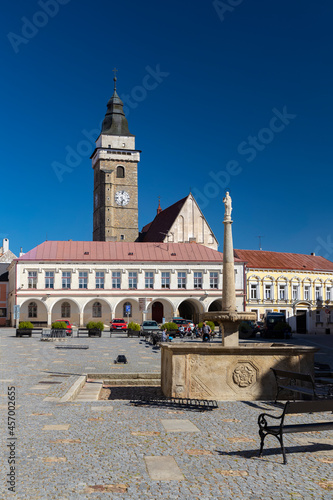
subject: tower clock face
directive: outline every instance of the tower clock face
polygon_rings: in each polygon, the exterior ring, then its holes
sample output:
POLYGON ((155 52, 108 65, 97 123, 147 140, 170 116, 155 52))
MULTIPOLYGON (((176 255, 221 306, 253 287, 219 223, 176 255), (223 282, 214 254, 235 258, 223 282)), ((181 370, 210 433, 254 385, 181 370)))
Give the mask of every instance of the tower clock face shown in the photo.
POLYGON ((120 206, 124 206, 128 204, 130 199, 130 198, 129 194, 125 191, 117 191, 115 195, 115 199, 116 203, 120 206))

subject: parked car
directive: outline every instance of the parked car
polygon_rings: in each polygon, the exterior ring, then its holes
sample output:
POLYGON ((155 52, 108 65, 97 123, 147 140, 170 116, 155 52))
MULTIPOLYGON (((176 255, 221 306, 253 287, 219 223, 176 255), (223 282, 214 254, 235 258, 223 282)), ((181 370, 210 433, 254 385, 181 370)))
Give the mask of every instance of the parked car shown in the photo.
POLYGON ((67 336, 71 336, 72 334, 72 330, 73 326, 70 322, 69 320, 59 319, 57 319, 56 322, 61 322, 66 323, 67 327, 66 330, 66 334, 67 336))
POLYGON ((127 329, 127 324, 125 320, 121 318, 114 318, 110 323, 110 330, 126 331, 127 329))
POLYGON ((263 332, 264 326, 264 322, 262 321, 257 321, 255 324, 253 332, 254 334, 258 333, 261 334, 262 330, 263 332))
POLYGON ((194 328, 194 323, 191 322, 191 320, 189 320, 182 318, 173 318, 172 321, 173 323, 177 324, 178 327, 181 326, 185 327, 183 328, 191 327, 191 329, 194 328))
POLYGON ((239 338, 242 339, 254 338, 257 336, 254 332, 255 326, 255 321, 245 320, 239 324, 238 332, 239 330, 239 338))
POLYGON ((144 321, 141 326, 141 334, 143 335, 147 332, 155 331, 159 331, 160 329, 157 322, 153 320, 146 320, 148 321, 144 321))

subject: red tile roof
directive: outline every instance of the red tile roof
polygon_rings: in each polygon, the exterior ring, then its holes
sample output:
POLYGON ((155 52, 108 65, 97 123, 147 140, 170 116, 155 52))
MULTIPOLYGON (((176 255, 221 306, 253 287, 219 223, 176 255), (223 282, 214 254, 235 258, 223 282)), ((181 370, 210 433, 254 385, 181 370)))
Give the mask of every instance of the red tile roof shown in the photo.
POLYGON ((320 256, 305 255, 301 254, 285 253, 267 251, 257 250, 234 250, 234 256, 246 262, 248 268, 278 269, 318 271, 333 271, 333 262, 330 261, 320 256))
POLYGON ((19 258, 18 261, 84 261, 88 262, 95 261, 108 261, 145 262, 149 261, 162 262, 211 262, 222 263, 223 259, 223 254, 207 247, 196 243, 165 243, 151 242, 147 243, 131 242, 110 242, 88 241, 45 241, 19 258))
POLYGON ((187 195, 186 197, 178 201, 172 205, 163 210, 155 216, 154 220, 150 223, 145 226, 142 230, 142 242, 163 242, 168 232, 175 221, 183 206, 188 197, 187 195))

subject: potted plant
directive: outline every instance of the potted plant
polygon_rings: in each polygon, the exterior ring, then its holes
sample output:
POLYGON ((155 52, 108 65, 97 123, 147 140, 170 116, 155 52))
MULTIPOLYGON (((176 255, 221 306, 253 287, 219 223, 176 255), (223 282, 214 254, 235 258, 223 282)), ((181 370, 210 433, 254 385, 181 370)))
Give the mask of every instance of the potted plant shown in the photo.
POLYGON ((19 327, 18 328, 16 331, 16 335, 17 337, 21 337, 23 335, 27 335, 31 337, 32 335, 32 330, 34 327, 34 325, 29 321, 23 321, 19 323, 19 327))
POLYGON ((88 330, 88 335, 89 337, 93 336, 97 336, 101 337, 101 333, 104 329, 104 325, 101 321, 97 322, 95 322, 91 321, 87 323, 86 327, 88 330))
POLYGON ((161 330, 167 330, 170 336, 174 338, 178 333, 178 326, 176 323, 172 322, 166 322, 161 326, 161 330))
POLYGON ((138 336, 141 334, 137 332, 140 332, 140 325, 132 321, 128 323, 127 336, 130 337, 135 335, 138 336))
POLYGON ((66 336, 67 329, 67 325, 66 322, 62 321, 55 321, 57 322, 53 322, 51 326, 51 336, 58 337, 66 336))

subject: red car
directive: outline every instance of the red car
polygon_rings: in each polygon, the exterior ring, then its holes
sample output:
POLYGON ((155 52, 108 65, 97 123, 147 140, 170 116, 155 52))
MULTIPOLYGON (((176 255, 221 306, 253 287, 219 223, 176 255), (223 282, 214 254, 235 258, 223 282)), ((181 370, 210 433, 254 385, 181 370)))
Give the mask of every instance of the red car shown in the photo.
POLYGON ((116 318, 118 319, 114 319, 109 323, 111 324, 110 329, 113 330, 118 330, 122 331, 127 330, 127 324, 125 320, 121 318, 116 318))
POLYGON ((67 336, 71 336, 72 334, 72 329, 73 325, 71 324, 69 320, 59 319, 55 321, 57 322, 61 322, 66 323, 67 326, 66 330, 66 334, 67 336))

